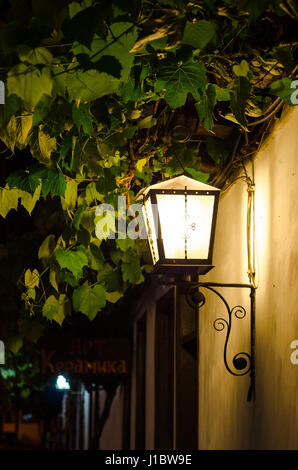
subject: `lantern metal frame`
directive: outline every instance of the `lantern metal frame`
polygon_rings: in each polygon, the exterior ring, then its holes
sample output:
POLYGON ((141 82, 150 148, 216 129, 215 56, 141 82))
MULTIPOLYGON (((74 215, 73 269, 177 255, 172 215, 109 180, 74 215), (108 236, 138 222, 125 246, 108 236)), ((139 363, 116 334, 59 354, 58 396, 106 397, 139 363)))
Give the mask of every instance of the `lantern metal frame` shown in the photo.
MULTIPOLYGON (((192 195, 199 196, 203 195, 214 196, 214 201, 210 235, 208 258, 204 259, 184 258, 165 258, 165 251, 161 231, 161 225, 159 211, 157 211, 157 226, 155 226, 156 240, 159 258, 153 266, 160 272, 163 272, 167 267, 171 266, 179 268, 183 267, 190 268, 188 272, 193 272, 192 267, 196 267, 200 274, 204 274, 213 268, 212 263, 213 248, 214 242, 216 224, 219 196, 219 190, 191 190, 186 187, 183 189, 151 189, 146 196, 143 196, 143 203, 145 208, 145 202, 149 199, 151 199, 151 204, 156 206, 158 209, 157 194, 166 195, 166 194, 179 195, 185 195, 185 204, 187 204, 187 197, 192 195)), ((150 225, 147 217, 147 224, 149 228, 149 235, 148 233, 149 242, 152 243, 150 239, 150 225)))

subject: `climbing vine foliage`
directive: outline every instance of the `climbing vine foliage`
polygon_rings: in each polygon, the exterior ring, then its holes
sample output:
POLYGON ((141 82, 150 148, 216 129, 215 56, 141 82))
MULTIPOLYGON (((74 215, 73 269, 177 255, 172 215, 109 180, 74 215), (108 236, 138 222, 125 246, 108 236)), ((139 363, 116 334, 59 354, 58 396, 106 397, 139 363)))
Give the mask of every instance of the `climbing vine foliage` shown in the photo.
MULTIPOLYGON (((123 239, 113 238, 99 239, 96 235, 96 208, 101 203, 112 204, 117 209, 118 196, 125 196, 127 208, 132 205, 136 192, 151 183, 186 172, 201 181, 208 181, 210 175, 201 167, 203 146, 183 144, 172 138, 171 122, 189 106, 206 136, 204 148, 218 173, 223 169, 234 142, 219 142, 214 127, 217 122, 224 123, 246 132, 250 122, 263 116, 278 96, 290 106, 296 46, 292 34, 297 18, 294 2, 231 0, 186 1, 182 0, 80 1, 36 1, 29 2, 0 1, 0 77, 5 87, 5 105, 0 105, 1 172, 0 215, 8 224, 13 213, 18 214, 20 222, 33 219, 35 225, 29 249, 21 237, 13 244, 9 236, 1 239, 0 249, 2 285, 16 284, 21 297, 18 326, 13 332, 11 349, 17 351, 25 338, 36 341, 46 320, 61 325, 74 312, 82 312, 92 321, 101 310, 116 304, 132 286, 142 283, 151 266, 146 240, 123 239), (7 268, 16 252, 17 242, 20 261, 13 276, 7 268), (29 250, 30 256, 22 256, 22 250, 29 250)), ((127 223, 134 215, 128 211, 127 223)))

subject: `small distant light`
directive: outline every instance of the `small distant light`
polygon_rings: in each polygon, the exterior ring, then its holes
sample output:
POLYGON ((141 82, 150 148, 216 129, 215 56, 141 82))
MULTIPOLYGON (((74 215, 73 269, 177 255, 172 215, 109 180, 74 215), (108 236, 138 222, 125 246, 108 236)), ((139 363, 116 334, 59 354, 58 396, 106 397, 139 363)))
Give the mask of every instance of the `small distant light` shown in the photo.
POLYGON ((28 414, 23 414, 22 419, 22 421, 26 423, 32 421, 33 415, 30 413, 26 413, 28 414))
POLYGON ((59 375, 57 378, 56 384, 56 388, 60 390, 68 390, 70 389, 70 385, 69 383, 63 375, 59 375))

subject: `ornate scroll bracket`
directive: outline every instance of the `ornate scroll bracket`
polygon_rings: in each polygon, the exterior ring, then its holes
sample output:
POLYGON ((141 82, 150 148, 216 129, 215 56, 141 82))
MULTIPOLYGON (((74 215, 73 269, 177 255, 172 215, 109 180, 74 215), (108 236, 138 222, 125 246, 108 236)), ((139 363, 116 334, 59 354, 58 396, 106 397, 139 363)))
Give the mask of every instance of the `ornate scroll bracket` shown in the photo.
POLYGON ((226 335, 223 354, 225 366, 228 372, 234 376, 239 376, 250 375, 250 385, 247 398, 248 401, 254 400, 255 396, 255 288, 249 284, 234 284, 206 282, 200 282, 184 281, 185 293, 188 304, 193 308, 200 308, 204 305, 206 300, 204 295, 199 288, 205 288, 217 295, 224 304, 227 312, 227 318, 219 317, 214 321, 213 326, 216 331, 225 331, 226 335), (250 318, 251 322, 250 341, 250 353, 246 352, 240 352, 234 355, 232 361, 233 368, 228 360, 228 347, 232 326, 233 318, 242 319, 246 317, 247 313, 245 308, 241 305, 237 305, 231 308, 226 300, 223 296, 215 287, 236 288, 243 288, 250 289, 250 318))

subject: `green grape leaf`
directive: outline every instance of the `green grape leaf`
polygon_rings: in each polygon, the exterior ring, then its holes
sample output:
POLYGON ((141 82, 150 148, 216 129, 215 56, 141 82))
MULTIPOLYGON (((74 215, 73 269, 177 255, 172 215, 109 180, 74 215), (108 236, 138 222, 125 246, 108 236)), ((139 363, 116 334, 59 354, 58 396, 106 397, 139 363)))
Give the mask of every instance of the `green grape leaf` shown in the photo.
POLYGON ((136 162, 135 167, 137 171, 142 172, 143 169, 147 162, 147 159, 145 158, 141 158, 143 159, 140 159, 136 162))
POLYGON ((44 260, 48 261, 48 260, 52 255, 56 246, 55 236, 54 234, 50 234, 45 238, 40 247, 38 253, 38 259, 44 260))
POLYGON ((122 78, 121 77, 122 66, 120 62, 116 57, 109 55, 104 55, 96 62, 89 62, 89 67, 87 68, 99 70, 97 71, 102 72, 103 72, 118 79, 122 78))
POLYGON ((40 198, 41 192, 41 184, 39 184, 39 185, 35 190, 33 195, 27 192, 21 190, 19 191, 21 199, 21 203, 24 208, 26 209, 30 216, 37 202, 40 198))
POLYGON ((204 173, 196 170, 192 168, 186 168, 186 170, 191 176, 193 178, 200 182, 205 183, 208 181, 210 175, 208 173, 204 173))
POLYGON ((215 85, 209 83, 208 86, 203 94, 202 94, 200 99, 195 105, 197 111, 201 122, 203 122, 206 130, 211 130, 214 124, 213 117, 213 110, 216 103, 216 94, 215 85))
POLYGON ((295 100, 291 100, 291 97, 295 90, 295 88, 291 88, 292 79, 288 78, 283 78, 283 79, 275 81, 270 85, 270 93, 275 96, 281 97, 286 104, 292 106, 295 104, 295 100))
POLYGON ((104 267, 105 260, 104 256, 100 248, 93 243, 90 243, 88 252, 89 260, 89 264, 91 268, 92 269, 96 270, 100 270, 104 267))
POLYGON ((46 300, 46 301, 43 306, 42 311, 44 317, 51 321, 53 320, 54 316, 58 315, 59 309, 59 302, 57 298, 53 295, 50 295, 46 300))
POLYGON ((81 128, 83 129, 84 134, 89 135, 91 135, 93 132, 92 118, 89 112, 89 107, 87 103, 80 103, 78 107, 75 102, 73 105, 72 112, 72 117, 75 124, 79 132, 80 132, 81 128))
POLYGON ((185 27, 183 34, 182 43, 192 46, 195 48, 201 49, 205 47, 212 39, 216 33, 216 24, 209 21, 204 20, 200 20, 194 23, 187 21, 185 27))
POLYGON ((71 302, 69 298, 64 294, 60 294, 58 302, 58 311, 52 316, 52 320, 56 322, 61 326, 66 316, 70 314, 71 312, 71 302))
POLYGON ((250 97, 251 85, 248 79, 244 77, 240 76, 235 80, 233 89, 230 93, 230 100, 231 108, 236 119, 245 129, 247 124, 245 113, 245 108, 247 100, 250 97))
POLYGON ((101 309, 105 307, 106 303, 106 292, 103 286, 98 284, 93 287, 85 284, 74 290, 72 299, 73 301, 73 306, 75 310, 84 314, 91 320, 93 320, 101 309))
MULTIPOLYGON (((83 9, 79 11, 74 14, 72 10, 72 15, 71 20, 65 23, 63 28, 65 35, 71 39, 75 39, 81 43, 89 47, 93 37, 95 31, 99 29, 103 29, 103 24, 102 22, 107 13, 108 5, 106 4, 103 9, 103 5, 97 5, 88 7, 83 9)), ((70 8, 73 3, 71 3, 70 8)))
POLYGON ((233 70, 234 74, 238 76, 239 77, 246 77, 249 71, 249 65, 246 60, 242 60, 240 64, 238 66, 238 64, 233 66, 233 70))
MULTIPOLYGON (((90 49, 76 41, 72 48, 74 55, 83 54, 87 54, 92 63, 99 64, 101 57, 108 55, 114 57, 122 66, 120 79, 108 73, 92 69, 84 71, 79 70, 75 65, 68 70, 66 84, 67 91, 71 100, 80 99, 86 101, 92 101, 115 92, 121 82, 127 82, 135 55, 129 52, 137 37, 137 29, 130 23, 124 23, 121 22, 110 25, 109 29, 109 33, 106 40, 104 40, 95 34, 90 46, 90 49), (122 36, 119 40, 115 41, 118 36, 122 36)), ((113 73, 115 74, 115 63, 114 61, 113 73)))
POLYGON ((208 153, 212 158, 217 165, 221 160, 225 160, 228 157, 229 153, 229 147, 227 143, 227 142, 208 136, 207 139, 207 149, 208 153))
POLYGON ((72 223, 72 224, 78 231, 80 228, 81 221, 87 206, 87 202, 84 200, 82 204, 83 205, 80 205, 75 213, 72 223))
POLYGON ((25 191, 29 193, 31 192, 31 190, 28 171, 27 172, 23 170, 17 170, 17 171, 10 173, 7 178, 7 183, 10 189, 16 188, 25 191))
POLYGON ((25 273, 24 280, 25 286, 31 289, 32 289, 39 286, 39 280, 40 278, 39 273, 37 269, 35 269, 32 271, 29 269, 27 269, 25 273))
POLYGON ((19 149, 23 149, 28 143, 30 132, 32 125, 33 118, 31 114, 23 114, 19 116, 13 115, 8 123, 5 128, 0 129, 0 134, 1 140, 5 143, 7 147, 14 151, 16 145, 19 149))
POLYGON ((105 168, 104 171, 104 176, 100 178, 96 184, 96 190, 97 190, 99 194, 108 194, 108 193, 113 191, 116 187, 116 183, 115 178, 110 170, 105 168))
POLYGON ((285 68, 290 73, 294 65, 294 60, 293 53, 290 47, 275 47, 277 48, 273 48, 274 55, 285 68))
POLYGON ((34 65, 42 64, 47 65, 51 64, 53 61, 53 56, 51 52, 47 49, 44 47, 38 47, 34 49, 32 49, 28 46, 23 44, 23 45, 18 46, 18 48, 17 48, 20 61, 28 63, 34 65))
POLYGON ((117 268, 112 268, 112 267, 109 263, 105 263, 103 267, 97 274, 97 279, 100 284, 104 286, 107 292, 112 292, 117 290, 121 291, 123 283, 121 270, 117 268))
POLYGON ((44 197, 46 197, 50 192, 54 195, 64 197, 65 195, 66 187, 66 183, 64 174, 60 171, 59 171, 52 169, 48 172, 47 178, 42 182, 42 192, 44 197))
POLYGON ((107 292, 106 295, 106 300, 111 303, 117 303, 119 299, 123 297, 124 294, 123 293, 118 291, 113 291, 115 292, 107 292))
POLYGON ((157 119, 150 115, 144 118, 139 121, 138 120, 137 127, 140 128, 144 128, 148 129, 156 125, 157 123, 157 119))
POLYGON ((261 0, 239 0, 239 5, 241 9, 242 10, 246 10, 249 12, 251 21, 255 21, 261 14, 264 10, 268 8, 268 6, 269 2, 265 0, 259 1, 261 0))
POLYGON ((85 71, 78 69, 74 66, 73 69, 69 69, 66 80, 66 86, 70 100, 80 99, 86 101, 93 101, 105 95, 111 94, 115 92, 119 84, 119 80, 105 73, 97 72, 99 71, 93 69, 85 71))
POLYGON ((20 97, 24 102, 26 104, 33 107, 37 104, 44 94, 51 95, 53 84, 53 80, 49 68, 45 67, 41 70, 37 69, 33 65, 28 66, 23 63, 21 63, 12 68, 8 73, 7 83, 8 95, 14 94, 20 97))
POLYGON ((64 210, 69 210, 73 211, 75 209, 77 201, 78 191, 78 182, 74 180, 70 180, 66 181, 66 188, 64 198, 61 199, 61 203, 64 210))
POLYGON ((110 255, 111 259, 116 266, 118 266, 122 258, 123 253, 122 252, 121 250, 117 249, 113 249, 110 251, 110 255))
POLYGON ((53 288, 58 292, 59 292, 59 275, 60 271, 58 266, 56 263, 51 265, 49 275, 49 281, 53 288))
POLYGON ((36 126, 42 122, 43 122, 49 113, 51 106, 52 102, 52 98, 51 96, 47 94, 43 94, 42 96, 36 105, 34 109, 33 122, 32 126, 36 126))
POLYGON ((135 252, 130 249, 126 251, 125 251, 123 255, 121 267, 122 275, 124 281, 127 281, 133 284, 136 284, 139 280, 142 274, 140 265, 140 261, 135 252))
POLYGON ((66 270, 62 270, 59 274, 59 278, 61 282, 65 282, 69 284, 72 287, 76 287, 78 284, 78 280, 74 277, 72 273, 66 270))
POLYGON ((229 90, 225 88, 221 88, 217 85, 215 85, 216 95, 216 100, 219 101, 229 101, 230 99, 230 94, 229 90))
POLYGON ((38 141, 41 154, 45 161, 49 160, 51 156, 51 153, 56 151, 57 146, 56 139, 55 137, 51 137, 45 133, 43 132, 42 128, 39 128, 38 135, 38 141))
POLYGON ((31 192, 34 192, 36 188, 40 185, 41 181, 47 178, 48 174, 48 169, 43 165, 39 163, 36 164, 31 166, 28 171, 28 176, 30 187, 31 192))
POLYGON ((84 212, 82 216, 81 223, 81 227, 82 227, 91 235, 93 232, 95 228, 95 212, 96 208, 94 207, 88 207, 84 212))
POLYGON ((136 83, 133 77, 130 76, 127 81, 128 82, 121 82, 116 92, 121 99, 125 104, 129 102, 130 101, 137 102, 141 100, 143 96, 142 87, 141 88, 141 83, 136 83))
POLYGON ((0 105, 0 127, 5 127, 8 123, 12 116, 16 114, 16 112, 20 109, 22 101, 21 100, 16 94, 9 94, 11 95, 5 97, 5 106, 0 105))
POLYGON ((205 67, 201 63, 197 62, 193 63, 182 64, 178 66, 174 65, 162 66, 159 72, 158 78, 155 84, 155 92, 159 92, 165 89, 166 91, 164 98, 169 105, 173 108, 177 108, 183 106, 185 103, 188 93, 191 93, 195 100, 200 100, 200 95, 199 91, 203 92, 207 86, 206 71, 205 67))
POLYGON ((82 273, 83 267, 88 265, 88 258, 86 254, 83 250, 78 248, 76 251, 72 250, 67 251, 62 249, 57 249, 55 253, 56 258, 61 268, 61 269, 65 268, 69 270, 73 274, 76 279, 82 278, 82 273))
POLYGON ((7 185, 5 188, 0 188, 0 214, 4 219, 10 210, 17 210, 18 206, 18 202, 20 195, 20 191, 17 189, 9 189, 7 185))
POLYGON ((117 238, 116 241, 116 245, 120 250, 124 252, 130 249, 134 249, 136 245, 136 243, 134 239, 131 239, 127 237, 123 239, 117 238))
MULTIPOLYGON (((129 51, 137 38, 137 29, 132 23, 124 22, 117 22, 110 25, 108 34, 106 40, 103 40, 99 35, 95 34, 91 43, 90 48, 86 47, 78 42, 75 41, 72 48, 74 55, 83 54, 87 54, 93 64, 98 64, 101 58, 106 56, 110 56, 117 60, 122 66, 120 79, 125 82, 127 81, 134 59, 134 54, 129 51)), ((106 72, 110 79, 114 78, 106 72)), ((119 85, 119 80, 116 80, 119 85)), ((115 61, 113 67, 115 67, 115 61)))
POLYGON ((5 342, 5 346, 6 350, 13 352, 13 354, 17 354, 23 346, 23 338, 22 338, 19 336, 12 336, 14 337, 9 337, 5 342))

